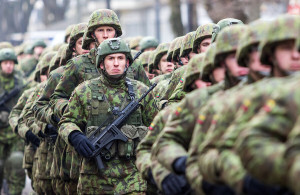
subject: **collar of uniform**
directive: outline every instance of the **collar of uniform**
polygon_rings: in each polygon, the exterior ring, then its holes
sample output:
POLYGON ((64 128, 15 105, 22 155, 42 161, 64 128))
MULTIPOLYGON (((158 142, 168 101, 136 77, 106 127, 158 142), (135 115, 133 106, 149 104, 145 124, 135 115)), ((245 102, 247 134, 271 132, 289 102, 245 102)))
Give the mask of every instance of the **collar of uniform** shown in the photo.
POLYGON ((93 50, 92 48, 88 54, 88 57, 94 65, 96 62, 96 50, 94 47, 93 50))
POLYGON ((107 77, 101 74, 100 79, 103 84, 104 82, 104 85, 111 86, 113 88, 125 89, 124 90, 126 89, 125 81, 125 78, 116 80, 114 79, 110 79, 107 77))

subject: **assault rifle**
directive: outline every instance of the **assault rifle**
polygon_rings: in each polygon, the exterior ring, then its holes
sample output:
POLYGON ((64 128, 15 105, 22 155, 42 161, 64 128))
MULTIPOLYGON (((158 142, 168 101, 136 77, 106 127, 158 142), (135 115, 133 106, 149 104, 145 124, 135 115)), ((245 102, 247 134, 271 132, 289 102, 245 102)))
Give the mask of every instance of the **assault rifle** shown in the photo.
MULTIPOLYGON (((19 94, 19 93, 21 90, 21 88, 17 87, 15 87, 15 88, 8 92, 4 92, 0 97, 0 110, 5 110, 9 111, 10 110, 6 108, 5 103, 11 99, 12 98, 19 94)), ((22 87, 24 87, 23 85, 22 87)))
POLYGON ((128 139, 123 133, 120 129, 125 123, 129 116, 139 108, 140 104, 139 104, 147 95, 150 91, 152 91, 157 84, 155 82, 138 100, 134 99, 121 111, 119 112, 118 116, 110 125, 106 126, 104 130, 102 131, 101 132, 102 125, 99 126, 93 133, 88 136, 88 138, 94 146, 95 150, 92 155, 96 160, 97 166, 99 170, 103 169, 104 167, 101 157, 102 152, 104 149, 109 150, 114 142, 118 140, 120 140, 126 142, 128 141, 128 139))

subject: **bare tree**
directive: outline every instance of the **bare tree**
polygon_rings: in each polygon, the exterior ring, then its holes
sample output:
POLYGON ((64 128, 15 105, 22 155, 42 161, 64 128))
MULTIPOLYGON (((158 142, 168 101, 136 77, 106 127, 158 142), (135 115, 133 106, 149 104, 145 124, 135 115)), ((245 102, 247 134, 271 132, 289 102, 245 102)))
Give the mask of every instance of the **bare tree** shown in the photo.
POLYGON ((188 27, 187 31, 190 32, 194 30, 198 27, 197 14, 197 4, 196 0, 189 0, 187 1, 188 5, 188 27))
POLYGON ((184 33, 184 31, 181 17, 180 4, 180 0, 169 0, 170 5, 171 9, 170 24, 171 22, 172 29, 174 33, 175 37, 182 36, 184 33))
POLYGON ((46 25, 59 21, 63 20, 65 15, 66 9, 67 9, 70 2, 70 0, 62 0, 60 4, 59 4, 57 0, 43 0, 44 4, 44 16, 43 21, 45 25, 46 25))

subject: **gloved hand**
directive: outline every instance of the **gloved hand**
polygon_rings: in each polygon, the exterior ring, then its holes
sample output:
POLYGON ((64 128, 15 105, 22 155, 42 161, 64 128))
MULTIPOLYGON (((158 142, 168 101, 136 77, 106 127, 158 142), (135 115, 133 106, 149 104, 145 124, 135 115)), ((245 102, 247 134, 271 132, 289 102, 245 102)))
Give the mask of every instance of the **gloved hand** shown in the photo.
POLYGON ((34 134, 33 134, 31 130, 28 130, 25 135, 25 137, 27 141, 32 143, 34 146, 39 147, 40 143, 40 139, 34 134))
POLYGON ((59 134, 57 132, 57 128, 55 127, 51 124, 47 124, 46 126, 45 133, 47 135, 54 135, 59 134))
POLYGON ((175 160, 173 164, 173 168, 176 173, 179 174, 185 174, 186 166, 186 164, 187 156, 182 156, 184 157, 180 157, 175 160))
POLYGON ((58 124, 60 120, 60 118, 56 116, 53 114, 52 116, 51 114, 51 119, 56 123, 58 124))
POLYGON ((69 135, 69 139, 70 143, 74 146, 75 150, 82 156, 86 158, 88 158, 92 157, 92 154, 95 149, 95 148, 85 135, 79 131, 74 131, 69 135))
POLYGON ((149 169, 148 174, 148 181, 152 184, 156 185, 156 183, 153 177, 151 169, 149 169))
POLYGON ((189 191, 190 191, 190 188, 188 183, 186 179, 183 175, 178 175, 170 173, 163 181, 162 184, 162 188, 165 195, 177 195, 184 194, 189 191))
POLYGON ((237 194, 229 187, 224 185, 217 185, 209 183, 203 180, 202 183, 202 190, 206 193, 204 194, 215 195, 233 195, 237 194))
POLYGON ((243 184, 243 192, 246 194, 251 194, 264 195, 283 194, 290 194, 289 190, 279 186, 272 186, 264 184, 263 183, 248 175, 244 177, 243 184))

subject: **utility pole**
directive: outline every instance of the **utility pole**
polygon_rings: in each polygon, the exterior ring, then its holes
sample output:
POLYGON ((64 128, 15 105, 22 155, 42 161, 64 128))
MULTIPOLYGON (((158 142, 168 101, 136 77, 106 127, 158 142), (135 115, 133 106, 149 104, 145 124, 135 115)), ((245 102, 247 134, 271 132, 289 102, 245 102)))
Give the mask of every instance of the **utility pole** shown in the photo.
POLYGON ((107 7, 106 5, 107 9, 111 9, 110 2, 110 0, 106 0, 106 3, 107 7))
POLYGON ((160 2, 161 1, 157 0, 155 2, 155 15, 156 19, 155 17, 156 21, 155 20, 156 27, 156 37, 159 42, 160 42, 160 2))

